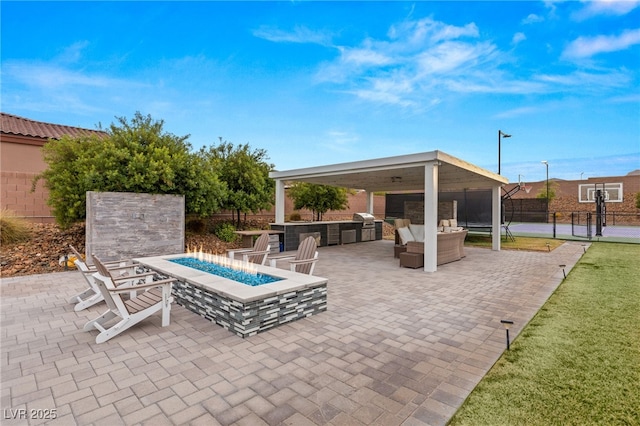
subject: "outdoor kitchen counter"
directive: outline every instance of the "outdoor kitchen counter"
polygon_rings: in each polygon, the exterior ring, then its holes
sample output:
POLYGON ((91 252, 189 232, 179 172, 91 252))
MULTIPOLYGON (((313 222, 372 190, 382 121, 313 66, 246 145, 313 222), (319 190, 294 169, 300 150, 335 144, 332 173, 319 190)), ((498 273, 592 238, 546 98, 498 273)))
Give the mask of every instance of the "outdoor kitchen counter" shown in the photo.
POLYGON ((363 226, 363 221, 351 220, 343 220, 341 221, 294 222, 287 222, 283 224, 270 223, 272 230, 284 231, 281 235, 281 243, 283 243, 283 251, 295 251, 302 240, 310 235, 319 238, 319 246, 337 245, 362 242, 382 239, 382 220, 374 220, 372 227, 363 226))

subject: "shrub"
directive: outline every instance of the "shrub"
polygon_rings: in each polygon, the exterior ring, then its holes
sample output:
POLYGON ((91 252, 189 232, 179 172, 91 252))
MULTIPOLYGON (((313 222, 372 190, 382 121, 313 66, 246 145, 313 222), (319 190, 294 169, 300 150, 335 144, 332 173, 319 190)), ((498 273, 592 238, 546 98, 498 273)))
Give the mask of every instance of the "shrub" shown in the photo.
POLYGON ((236 240, 238 236, 235 232, 236 229, 234 225, 225 222, 218 225, 215 231, 215 235, 221 240, 225 242, 232 242, 236 240))
POLYGON ((185 195, 185 212, 205 216, 218 211, 227 196, 226 184, 219 180, 217 170, 209 163, 204 154, 191 152, 192 147, 187 140, 188 136, 176 136, 165 131, 163 120, 156 121, 137 112, 132 120, 118 118, 118 124, 112 124, 102 138, 96 135, 72 137, 64 135, 60 140, 51 140, 42 148, 44 159, 48 166, 33 182, 34 187, 40 179, 44 179, 45 186, 49 191, 48 201, 58 224, 65 228, 86 217, 86 191, 147 193, 154 194, 176 194, 185 195))
POLYGON ((25 241, 29 239, 31 235, 30 227, 25 220, 16 216, 15 213, 7 209, 2 209, 0 212, 0 230, 1 242, 3 245, 16 243, 25 241))
POLYGON ((294 212, 290 214, 289 219, 291 221, 301 221, 301 216, 299 212, 294 212))

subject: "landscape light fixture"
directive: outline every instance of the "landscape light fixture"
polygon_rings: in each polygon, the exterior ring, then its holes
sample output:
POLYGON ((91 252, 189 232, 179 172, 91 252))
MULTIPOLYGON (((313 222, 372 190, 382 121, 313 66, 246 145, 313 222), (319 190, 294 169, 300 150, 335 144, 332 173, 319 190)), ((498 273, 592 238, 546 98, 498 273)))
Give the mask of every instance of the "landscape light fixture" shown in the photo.
POLYGON ((500 130, 498 132, 498 174, 502 173, 501 172, 501 138, 510 138, 511 136, 510 134, 506 134, 500 130))
POLYGON ((549 166, 548 161, 544 160, 540 162, 546 165, 546 222, 549 223, 549 166))
POLYGON ((566 265, 564 264, 560 264, 559 267, 562 268, 563 275, 566 280, 566 274, 565 269, 566 265))
POLYGON ((506 331, 506 338, 507 350, 510 350, 510 342, 509 331, 510 327, 514 324, 514 322, 510 320, 501 320, 500 322, 502 323, 506 331))

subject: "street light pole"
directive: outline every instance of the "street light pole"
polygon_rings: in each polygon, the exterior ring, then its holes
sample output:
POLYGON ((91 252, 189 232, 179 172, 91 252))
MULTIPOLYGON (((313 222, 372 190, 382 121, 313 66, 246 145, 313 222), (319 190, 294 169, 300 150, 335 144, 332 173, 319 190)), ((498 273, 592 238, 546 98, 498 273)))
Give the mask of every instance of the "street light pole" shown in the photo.
POLYGON ((549 220, 549 166, 548 161, 544 160, 540 162, 546 165, 546 221, 548 224, 549 220))
POLYGON ((511 135, 503 133, 500 129, 498 132, 498 174, 502 173, 501 172, 501 139, 502 137, 506 138, 510 138, 512 136, 511 135))

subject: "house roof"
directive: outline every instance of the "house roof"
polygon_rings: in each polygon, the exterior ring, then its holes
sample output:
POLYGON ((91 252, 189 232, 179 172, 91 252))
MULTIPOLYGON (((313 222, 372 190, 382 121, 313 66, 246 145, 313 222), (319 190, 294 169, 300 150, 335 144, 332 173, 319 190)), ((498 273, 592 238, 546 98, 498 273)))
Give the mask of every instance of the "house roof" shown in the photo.
POLYGON ((4 134, 35 138, 48 140, 49 139, 59 139, 64 135, 68 135, 73 137, 93 134, 104 137, 106 133, 102 131, 86 129, 82 128, 57 124, 42 122, 2 112, 1 119, 0 133, 4 134))
POLYGON ((299 181, 373 191, 416 190, 423 191, 425 186, 425 165, 429 163, 437 163, 439 169, 438 174, 439 188, 443 190, 470 188, 489 188, 509 183, 506 178, 440 151, 431 151, 422 153, 377 159, 285 171, 274 171, 269 174, 271 178, 287 181, 299 181))

